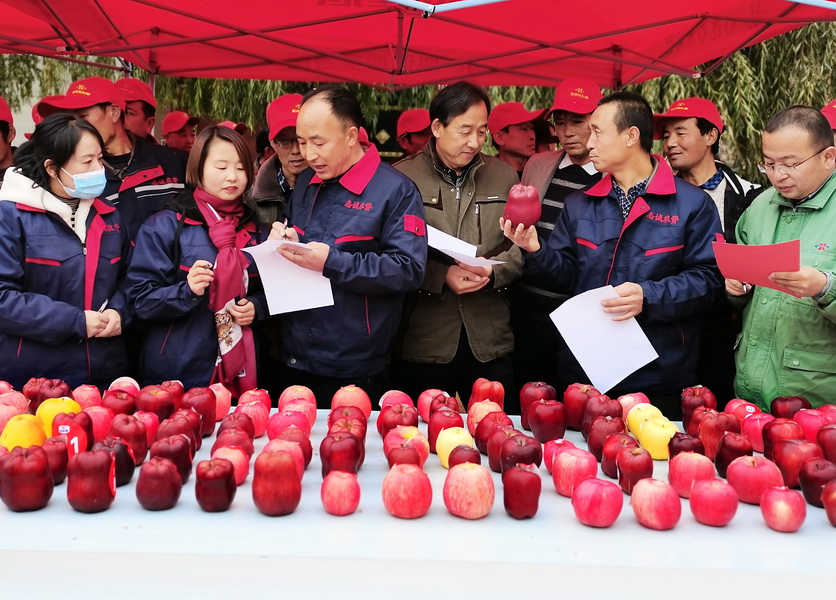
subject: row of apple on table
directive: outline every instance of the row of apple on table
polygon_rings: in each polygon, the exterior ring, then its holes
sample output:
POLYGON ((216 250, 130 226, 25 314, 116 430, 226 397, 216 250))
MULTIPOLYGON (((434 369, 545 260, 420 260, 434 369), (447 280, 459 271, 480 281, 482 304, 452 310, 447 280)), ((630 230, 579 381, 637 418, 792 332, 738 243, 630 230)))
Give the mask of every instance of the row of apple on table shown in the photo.
MULTIPOLYGON (((532 437, 517 430, 502 409, 504 393, 500 383, 481 379, 473 385, 465 425, 456 400, 440 390, 427 390, 419 396, 416 409, 409 395, 393 390, 383 396, 377 426, 390 467, 382 486, 384 506, 394 517, 415 518, 426 514, 432 501, 432 486, 422 467, 432 451, 448 469, 443 492, 445 505, 453 515, 474 519, 489 514, 496 494, 491 474, 479 463, 486 453, 490 469, 501 473, 506 512, 518 519, 536 515, 542 484, 537 468, 544 459, 558 493, 571 498, 577 518, 586 525, 609 527, 621 514, 624 492, 632 494, 631 505, 639 523, 654 529, 671 529, 681 517, 680 495, 686 498, 698 522, 724 526, 735 514, 739 500, 760 505, 768 526, 781 531, 797 531, 807 514, 803 497, 789 487, 800 486, 811 505, 824 506, 831 523, 836 523, 836 406, 812 409, 802 397, 777 398, 772 402, 772 415, 745 401, 733 400, 719 413, 712 392, 699 386, 682 391, 684 434, 640 393, 611 399, 586 384, 571 385, 558 402, 553 387, 534 381, 521 389, 522 427, 531 431, 532 437), (653 460, 669 459, 669 483, 652 479, 653 460), (566 428, 579 429, 589 445, 586 451, 563 439, 566 428), (596 478, 599 460, 604 473, 619 483, 596 478), (427 437, 417 427, 419 417, 429 424, 427 437)), ((253 464, 253 503, 266 515, 293 513, 301 498, 301 479, 312 456, 310 433, 316 418, 316 402, 308 388, 291 385, 278 400, 278 412, 270 416, 270 397, 263 389, 244 393, 232 414, 230 394, 221 384, 184 391, 178 381, 140 389, 130 377, 115 381, 103 395, 90 385, 70 390, 59 380, 31 380, 20 393, 9 389, 0 396, 0 455, 0 498, 11 510, 35 510, 48 504, 54 485, 68 478, 67 495, 71 507, 87 513, 107 509, 113 501, 116 487, 131 481, 136 467, 142 464, 136 487, 138 502, 150 511, 174 507, 191 472, 194 453, 221 420, 210 458, 195 467, 197 503, 206 511, 227 510, 238 487, 249 475, 254 439, 267 433, 270 440, 253 464), (17 413, 3 421, 11 406, 17 413)), ((347 386, 334 395, 327 433, 320 446, 323 481, 320 498, 326 511, 339 515, 352 514, 360 502, 360 489, 355 475, 363 463, 371 401, 359 387, 347 386)))

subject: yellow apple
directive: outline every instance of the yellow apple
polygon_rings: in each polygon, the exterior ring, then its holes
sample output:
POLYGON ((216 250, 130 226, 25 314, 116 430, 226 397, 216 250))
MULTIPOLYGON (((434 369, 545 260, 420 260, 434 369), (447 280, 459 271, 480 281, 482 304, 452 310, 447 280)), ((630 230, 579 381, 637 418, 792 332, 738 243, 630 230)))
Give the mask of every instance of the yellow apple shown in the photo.
POLYGON ((466 445, 474 448, 474 439, 464 427, 451 427, 442 430, 438 435, 436 442, 436 452, 444 468, 449 468, 448 463, 449 456, 453 449, 460 445, 466 445))

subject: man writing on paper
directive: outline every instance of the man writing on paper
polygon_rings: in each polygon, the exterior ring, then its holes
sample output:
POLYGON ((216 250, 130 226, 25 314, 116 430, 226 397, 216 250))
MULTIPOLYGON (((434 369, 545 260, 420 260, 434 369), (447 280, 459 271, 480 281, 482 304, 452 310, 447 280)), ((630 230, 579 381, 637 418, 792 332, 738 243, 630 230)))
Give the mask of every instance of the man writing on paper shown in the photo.
POLYGON ((731 301, 743 307, 743 332, 736 353, 737 373, 734 386, 737 396, 757 403, 767 411, 773 398, 788 395, 803 395, 815 406, 832 402, 836 381, 836 290, 832 282, 836 274, 836 179, 833 175, 836 164, 836 149, 830 124, 819 111, 807 106, 793 106, 777 112, 767 123, 762 139, 763 163, 759 167, 773 186, 761 194, 743 214, 736 227, 737 243, 755 245, 770 244, 800 239, 802 265, 797 272, 774 272, 769 278, 801 298, 783 292, 727 279, 724 284, 731 301))
POLYGON ((350 91, 338 86, 326 86, 310 91, 302 98, 296 124, 296 135, 301 153, 311 168, 298 175, 286 213, 289 223, 274 222, 270 238, 306 242, 307 247, 289 245, 278 248, 281 255, 292 263, 323 274, 331 281, 335 305, 280 315, 283 368, 282 376, 287 385, 300 384, 312 388, 320 408, 329 408, 333 394, 342 386, 356 384, 377 400, 388 388, 386 372, 406 293, 417 289, 423 279, 427 252, 426 230, 421 196, 413 183, 381 160, 374 146, 361 141, 360 128, 362 113, 358 100, 350 91))
MULTIPOLYGON (((620 298, 602 301, 602 309, 617 321, 635 317, 660 356, 621 382, 616 389, 607 392, 612 396, 632 392, 643 392, 671 419, 680 418, 680 390, 694 382, 701 314, 711 306, 722 286, 710 243, 721 230, 717 208, 707 193, 675 177, 665 162, 650 153, 653 134, 652 110, 640 95, 620 91, 601 100, 590 120, 591 135, 587 144, 595 169, 606 174, 602 180, 588 189, 571 194, 545 247, 540 243, 535 227, 511 229, 511 223, 502 223, 505 234, 524 250, 524 270, 549 278, 571 295, 611 284, 620 298)), ((566 345, 560 345, 558 375, 562 386, 588 379, 566 345)))

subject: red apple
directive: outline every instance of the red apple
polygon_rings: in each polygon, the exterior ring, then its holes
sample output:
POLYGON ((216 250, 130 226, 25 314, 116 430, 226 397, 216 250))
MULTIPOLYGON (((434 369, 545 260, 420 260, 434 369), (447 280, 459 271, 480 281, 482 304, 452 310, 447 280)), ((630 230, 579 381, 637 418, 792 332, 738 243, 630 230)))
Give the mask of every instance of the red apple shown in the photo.
POLYGON ((567 427, 572 430, 580 430, 586 406, 590 398, 600 396, 600 392, 590 384, 573 383, 567 387, 563 395, 563 402, 566 407, 567 427))
POLYGON ((174 397, 171 391, 159 385, 150 385, 142 388, 135 397, 136 410, 155 413, 161 422, 172 415, 175 409, 174 397))
POLYGON ((587 441, 589 449, 600 463, 602 459, 604 443, 610 435, 624 432, 625 425, 623 418, 606 416, 604 417, 596 417, 591 424, 587 441))
POLYGON ((541 443, 556 439, 563 439, 566 429, 566 409, 562 402, 555 400, 551 400, 541 399, 531 403, 528 410, 528 419, 532 433, 537 440, 541 443))
POLYGON ((169 459, 175 466, 181 479, 181 483, 185 484, 190 477, 194 455, 190 440, 185 435, 181 434, 167 437, 157 440, 151 445, 149 452, 151 458, 159 457, 169 459))
MULTIPOLYGON (((231 393, 222 383, 218 382, 212 384, 209 386, 215 394, 216 406, 214 421, 220 421, 230 412, 232 401, 231 393)), ((269 413, 269 405, 267 408, 269 413)))
POLYGON ((136 409, 135 396, 124 390, 107 390, 103 396, 101 406, 110 409, 116 415, 121 414, 125 414, 129 415, 134 413, 136 409))
MULTIPOLYGON (((88 384, 84 384, 77 387, 73 390, 73 398, 83 409, 92 406, 101 406, 102 398, 101 392, 99 390, 95 385, 88 384)), ((0 403, 2 403, 2 397, 0 397, 0 403)))
POLYGON ((772 529, 779 532, 790 533, 798 531, 806 518, 806 504, 801 494, 784 486, 767 488, 761 496, 760 508, 765 522, 772 529))
POLYGON ((250 459, 254 453, 254 446, 253 442, 245 431, 234 428, 228 428, 218 433, 214 443, 210 452, 212 455, 219 447, 237 447, 244 451, 250 459))
POLYGON ((698 481, 715 478, 715 467, 711 460, 702 454, 686 451, 678 454, 669 460, 668 479, 680 497, 689 498, 693 485, 698 481))
POLYGON ((806 441, 816 443, 818 431, 829 422, 825 414, 818 410, 814 409, 801 409, 795 413, 792 419, 801 425, 806 441))
POLYGON ((39 510, 47 505, 54 491, 54 482, 50 468, 48 455, 42 447, 33 445, 27 448, 16 447, 7 454, 0 457, 0 500, 11 510, 17 512, 39 510))
POLYGON ((805 499, 811 505, 823 508, 822 493, 825 484, 832 480, 836 479, 836 464, 823 458, 813 458, 802 463, 799 473, 799 481, 802 492, 805 499))
POLYGON ((462 463, 469 462, 476 464, 481 464, 481 454, 476 448, 462 444, 452 449, 448 457, 448 468, 462 463))
POLYGON ((397 464, 391 468, 384 478, 382 485, 382 497, 385 508, 394 517, 405 519, 421 518, 429 511, 432 501, 432 485, 428 476, 421 467, 413 464, 397 464))
POLYGON ((326 422, 328 427, 330 428, 333 422, 340 418, 356 419, 367 423, 364 413, 359 407, 346 405, 333 409, 328 413, 326 422))
POLYGON ((125 485, 132 480, 136 467, 136 463, 132 452, 128 443, 120 438, 112 437, 106 437, 101 441, 94 444, 91 450, 96 451, 103 450, 113 455, 114 463, 114 475, 115 485, 118 487, 125 485))
POLYGON ((371 402, 365 391, 354 385, 350 385, 340 388, 334 395, 331 402, 331 410, 341 406, 356 406, 362 410, 367 421, 371 413, 371 402))
POLYGON ((115 498, 115 467, 113 455, 105 450, 94 450, 77 453, 68 462, 67 496, 70 506, 76 511, 86 513, 94 513, 106 510, 110 507, 115 498))
POLYGON ((196 480, 195 490, 197 502, 201 509, 207 512, 222 512, 228 510, 234 498, 237 488, 234 477, 234 467, 230 461, 223 459, 202 460, 195 468, 196 480))
POLYGON ((402 443, 390 448, 386 455, 387 463, 390 469, 394 466, 400 464, 413 464, 422 468, 424 464, 424 460, 419 451, 412 443, 402 443))
MULTIPOLYGON (((269 412, 264 406, 262 402, 256 400, 243 403, 239 402, 234 411, 248 415, 252 419, 254 427, 255 438, 261 438, 266 433, 269 416, 269 412)), ((214 422, 209 432, 214 428, 214 422)))
MULTIPOLYGON (((257 388, 249 390, 243 392, 238 399, 239 404, 254 401, 260 401, 268 411, 270 411, 272 402, 268 390, 257 388)), ((309 401, 306 395, 301 397, 314 408, 316 408, 316 403, 311 392, 309 401)), ((295 401, 300 398, 292 398, 289 401, 295 401)), ((296 387, 305 387, 303 386, 291 386, 291 388, 296 387)), ((284 410, 284 406, 283 406, 278 410, 284 410)), ((309 392, 308 388, 303 388, 309 392)), ((285 405, 288 402, 286 399, 285 405)))
POLYGON ((147 443, 149 448, 156 439, 156 435, 160 424, 160 420, 155 413, 143 411, 138 411, 133 414, 133 417, 143 422, 146 428, 147 438, 148 442, 147 443))
POLYGON ((302 430, 295 426, 291 426, 281 432, 275 440, 286 440, 298 444, 302 452, 305 468, 309 465, 312 459, 312 445, 310 439, 302 430))
POLYGON ((233 466, 234 476, 236 485, 241 485, 246 479, 249 474, 249 457, 245 451, 239 447, 225 446, 221 446, 214 450, 211 455, 211 459, 227 459, 233 466))
POLYGON ((488 443, 488 465, 491 470, 498 473, 501 472, 500 452, 503 444, 507 438, 517 436, 523 434, 509 426, 499 426, 494 429, 493 433, 489 436, 488 443))
POLYGON ((542 381, 526 382, 521 389, 519 395, 521 411, 521 425, 523 429, 530 430, 528 419, 528 409, 531 404, 538 400, 556 400, 556 392, 554 387, 542 381))
POLYGON ((571 498, 573 492, 578 483, 587 478, 597 476, 598 466, 594 456, 590 452, 577 448, 568 448, 554 455, 552 466, 552 476, 555 489, 559 494, 571 498))
POLYGON ((694 482, 691 488, 689 506, 697 522, 709 526, 722 527, 728 524, 736 514, 739 502, 738 496, 733 486, 718 477, 717 478, 703 479, 694 482))
POLYGON ((713 461, 716 455, 720 440, 725 432, 740 433, 740 422, 734 415, 726 413, 720 413, 716 411, 706 414, 699 426, 698 435, 705 448, 705 455, 713 461))
POLYGON ((381 409, 376 422, 378 432, 383 438, 392 429, 397 425, 418 426, 418 414, 417 410, 413 405, 405 403, 398 403, 396 404, 388 404, 381 409))
POLYGON ((183 483, 175 465, 170 459, 161 457, 154 457, 141 466, 136 487, 136 496, 139 503, 144 509, 154 511, 167 510, 175 506, 182 492, 183 483))
POLYGON ((537 469, 537 465, 529 464, 518 464, 505 470, 502 475, 503 491, 503 499, 506 512, 512 517, 519 520, 534 517, 538 510, 542 485, 542 481, 537 469))
POLYGON ((277 452, 262 452, 255 460, 252 487, 253 501, 259 511, 268 516, 280 516, 290 514, 295 511, 301 499, 302 487, 295 459, 287 452, 279 451, 277 452))
POLYGON ((389 390, 383 394, 379 400, 379 408, 382 412, 386 406, 400 404, 406 404, 414 408, 415 404, 410 396, 404 392, 399 390, 389 390))
POLYGON ((795 439, 800 440, 804 440, 804 433, 799 424, 791 419, 780 417, 766 423, 763 428, 764 457, 773 460, 773 450, 775 443, 781 440, 795 439))
POLYGON ((472 463, 463 463, 452 467, 448 470, 443 487, 443 499, 446 507, 450 513, 461 518, 473 520, 483 518, 491 511, 495 498, 495 486, 489 470, 483 466, 472 463))
POLYGON ((621 404, 616 400, 611 399, 605 395, 600 395, 592 398, 587 402, 581 426, 581 432, 584 440, 588 440, 589 431, 592 421, 599 416, 609 416, 623 419, 622 408, 621 404))
POLYGON ((433 398, 430 405, 430 419, 436 411, 445 408, 451 410, 454 412, 458 412, 458 402, 455 397, 450 397, 449 395, 442 393, 433 398))
POLYGON ((361 491, 356 474, 340 471, 331 471, 323 480, 320 492, 320 496, 322 504, 327 513, 337 516, 345 516, 355 512, 360 503, 361 491))
POLYGON ((816 458, 823 458, 822 452, 817 444, 803 440, 780 440, 775 442, 773 453, 773 460, 783 475, 783 483, 786 487, 795 488, 799 487, 799 473, 802 463, 808 460, 816 458))
POLYGON ((762 412, 759 406, 755 404, 739 398, 736 398, 729 401, 722 411, 726 413, 734 414, 742 424, 745 418, 751 415, 758 414, 762 412))
POLYGON ((66 397, 73 398, 70 386, 64 381, 60 379, 45 379, 39 386, 35 402, 30 402, 29 409, 34 415, 39 405, 46 399, 66 397))
POLYGON ((203 428, 203 416, 196 410, 190 407, 183 407, 183 408, 176 410, 170 419, 184 419, 190 424, 195 442, 195 449, 198 450, 202 447, 202 437, 201 433, 203 428))
POLYGON ((0 381, 0 395, 1 395, 8 392, 13 390, 14 389, 12 385, 8 382, 6 381, 0 381))
POLYGON ((730 432, 725 432, 721 438, 714 461, 718 474, 722 477, 726 477, 727 469, 728 465, 735 459, 741 456, 753 456, 753 447, 747 438, 742 434, 730 432))
POLYGON ((11 406, 17 409, 17 414, 25 414, 29 412, 29 401, 23 393, 15 391, 10 391, 0 395, 0 405, 6 405, 11 406))
POLYGON ((475 380, 473 384, 471 393, 468 404, 468 412, 475 402, 490 401, 494 402, 500 406, 500 410, 504 408, 504 396, 505 392, 504 387, 500 381, 493 381, 480 377, 475 380))
POLYGON ((354 435, 345 432, 326 434, 320 445, 320 456, 322 463, 322 476, 325 477, 330 471, 334 470, 357 473, 360 467, 361 455, 361 441, 354 435))
MULTIPOLYGON (((464 427, 464 422, 460 414, 445 407, 444 409, 438 410, 431 414, 428 426, 428 440, 430 452, 436 453, 436 441, 440 432, 444 429, 455 427, 464 427)), ((417 418, 415 424, 417 426, 417 418)))
POLYGON ((0 433, 1 433, 10 419, 15 416, 22 414, 16 406, 6 405, 0 405, 0 433))
POLYGON ((62 437, 53 437, 46 440, 41 447, 47 454, 51 474, 55 485, 63 483, 66 478, 69 456, 66 443, 62 437))
POLYGON ((520 224, 526 229, 538 222, 542 214, 542 207, 538 190, 534 185, 525 185, 520 183, 513 185, 508 193, 503 215, 504 219, 511 222, 511 225, 515 230, 520 224))
POLYGON ((638 522, 645 527, 656 530, 668 530, 673 528, 678 522, 681 516, 681 500, 672 486, 666 482, 651 478, 646 478, 637 482, 633 488, 630 503, 638 522))
POLYGON ((359 439, 364 445, 367 431, 367 423, 364 419, 348 418, 345 417, 334 420, 328 427, 328 433, 334 433, 345 432, 350 433, 359 439))
POLYGON ((316 405, 316 399, 311 389, 305 386, 299 385, 291 385, 281 393, 277 402, 277 406, 280 411, 284 408, 284 404, 294 399, 302 398, 315 405, 316 405))
POLYGON ((616 461, 617 455, 620 450, 625 447, 634 448, 638 448, 639 444, 632 436, 622 432, 609 435, 606 439, 601 454, 601 469, 604 474, 614 479, 618 476, 617 472, 616 461))
POLYGON ((735 489, 741 502, 752 504, 759 504, 761 496, 765 489, 783 485, 783 478, 780 471, 775 463, 761 456, 745 456, 735 459, 727 468, 727 480, 735 489))
POLYGON ((425 422, 429 423, 430 413, 430 405, 433 399, 439 394, 444 394, 443 390, 432 388, 424 391, 418 396, 417 403, 417 408, 420 418, 425 422))
MULTIPOLYGON (((295 426, 300 428, 310 437, 311 425, 306 415, 300 412, 288 411, 274 413, 268 418, 266 432, 269 440, 275 439, 281 431, 291 426, 295 426)), ((365 421, 362 422, 363 431, 365 431, 365 421)))
POLYGON ((155 441, 169 437, 178 435, 182 435, 187 439, 191 453, 194 456, 200 446, 196 441, 195 435, 190 422, 187 418, 183 416, 168 418, 161 423, 157 430, 156 434, 155 441))
POLYGON ((802 409, 811 409, 813 405, 803 396, 783 396, 774 398, 770 404, 770 413, 777 418, 781 418, 792 419, 796 412, 802 409))
MULTIPOLYGON (((187 390, 182 397, 182 408, 193 408, 202 418, 200 436, 205 437, 211 435, 215 429, 216 415, 216 404, 215 392, 209 387, 197 387, 187 390)), ((241 409, 242 405, 239 403, 237 410, 241 409)), ((262 437, 258 435, 255 437, 262 437)))
POLYGON ((705 455, 705 447, 699 437, 686 433, 676 432, 671 438, 668 444, 669 458, 671 459, 679 453, 687 451, 691 452, 695 452, 705 455))
POLYGON ((88 450, 92 448, 94 441, 93 421, 89 413, 83 411, 79 413, 59 413, 53 418, 52 427, 52 437, 66 434, 68 429, 73 432, 72 435, 73 439, 67 438, 67 443, 71 445, 73 454, 82 451, 88 450))
POLYGON ((533 437, 522 434, 507 439, 501 444, 499 454, 500 472, 504 472, 508 469, 518 464, 533 464, 539 467, 542 462, 542 448, 540 442, 533 437))
POLYGON ((616 457, 616 465, 619 485, 626 494, 631 494, 637 482, 643 479, 651 478, 653 474, 653 460, 649 452, 643 448, 639 447, 637 448, 622 448, 618 453, 616 457))
POLYGON ((836 404, 826 404, 818 407, 817 410, 823 414, 828 419, 828 423, 832 424, 836 423, 836 404))
POLYGON ((471 435, 475 435, 476 428, 483 418, 488 414, 499 411, 504 412, 499 404, 491 401, 475 402, 468 411, 467 416, 467 429, 471 435))
POLYGON ((304 455, 298 443, 288 440, 277 438, 268 442, 263 448, 262 452, 276 452, 281 451, 289 453, 294 459, 296 465, 300 480, 303 479, 306 467, 304 455))
POLYGON ((742 423, 742 432, 749 440, 752 445, 755 452, 763 453, 764 449, 763 436, 763 428, 766 423, 775 420, 775 417, 768 413, 755 413, 744 419, 742 423))
POLYGON ((578 483, 572 494, 572 505, 576 516, 581 523, 588 526, 602 528, 609 527, 619 518, 623 505, 623 492, 615 483, 597 478, 587 478, 578 483))
MULTIPOLYGON (((32 377, 22 387, 21 391, 31 405, 32 402, 40 403, 39 398, 39 391, 40 385, 47 379, 44 377, 32 377)), ((37 406, 30 411, 31 415, 35 413, 37 406)))
POLYGON ((552 466, 555 455, 568 448, 576 448, 576 445, 571 441, 564 439, 558 440, 551 440, 543 445, 543 461, 549 473, 552 474, 552 466))
POLYGON ((175 409, 176 410, 182 407, 182 397, 185 391, 183 383, 178 380, 169 380, 161 382, 160 386, 171 393, 175 409))
POLYGON ((836 528, 836 480, 833 480, 824 485, 822 492, 821 498, 828 521, 836 528))
POLYGON ((141 388, 138 383, 134 378, 126 376, 118 378, 111 383, 107 391, 116 390, 123 390, 135 397, 141 388))
POLYGON ((135 418, 133 415, 121 414, 117 414, 112 421, 108 432, 108 436, 117 437, 125 441, 128 445, 134 457, 136 467, 145 460, 148 451, 147 432, 144 423, 135 418))
POLYGON ((255 431, 252 419, 249 415, 238 412, 232 412, 223 419, 218 427, 217 435, 220 435, 221 432, 228 428, 233 428, 242 430, 247 434, 251 441, 255 439, 255 431))
POLYGON ((689 433, 688 428, 694 410, 699 406, 704 406, 710 409, 717 409, 717 401, 715 395, 706 387, 698 385, 683 389, 681 396, 681 403, 683 419, 683 426, 689 433))
POLYGON ((819 430, 816 440, 822 450, 824 458, 832 462, 836 462, 836 424, 828 424, 819 430))
POLYGON ((508 426, 513 427, 513 421, 502 411, 496 411, 487 414, 479 423, 473 436, 476 448, 483 454, 487 454, 487 444, 490 436, 496 427, 501 426, 508 426))

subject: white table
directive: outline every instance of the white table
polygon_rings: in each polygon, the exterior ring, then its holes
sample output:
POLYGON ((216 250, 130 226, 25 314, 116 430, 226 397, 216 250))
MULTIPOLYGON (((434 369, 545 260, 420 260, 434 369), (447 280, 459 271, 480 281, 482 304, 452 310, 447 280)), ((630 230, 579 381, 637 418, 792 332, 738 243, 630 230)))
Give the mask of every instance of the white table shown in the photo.
MULTIPOLYGON (((600 598, 609 595, 620 598, 728 598, 732 597, 795 598, 803 589, 825 598, 836 581, 836 529, 827 522, 823 509, 808 506, 807 522, 796 534, 779 534, 765 526, 758 507, 742 504, 729 527, 717 529, 697 524, 684 500, 682 520, 671 532, 649 531, 638 524, 627 501, 614 527, 594 530, 576 521, 569 499, 558 495, 544 466, 540 509, 535 518, 519 522, 504 513, 500 477, 494 473, 497 495, 492 512, 483 520, 467 521, 448 514, 441 493, 446 472, 433 454, 425 467, 433 484, 434 499, 429 514, 411 522, 391 517, 383 507, 380 490, 387 466, 372 415, 366 445, 366 462, 359 475, 363 495, 358 512, 347 517, 329 516, 318 499, 321 479, 318 445, 325 433, 325 412, 320 410, 313 434, 314 458, 305 475, 301 504, 293 515, 275 518, 261 516, 252 503, 250 478, 239 488, 230 512, 209 514, 199 510, 194 497, 194 476, 186 483, 178 506, 166 512, 145 512, 136 500, 133 482, 117 489, 117 497, 109 511, 91 515, 74 512, 66 502, 66 483, 58 487, 45 510, 15 514, 0 505, 0 598, 154 598, 241 598, 241 594, 265 592, 256 597, 345 598, 492 598, 531 592, 556 597, 600 598)), ((654 477, 667 479, 667 462, 656 461, 654 477)), ((206 438, 195 462, 207 458, 213 438, 206 438)), ((567 437, 585 448, 579 433, 568 432, 567 437)), ((257 453, 268 439, 255 440, 257 453)))

